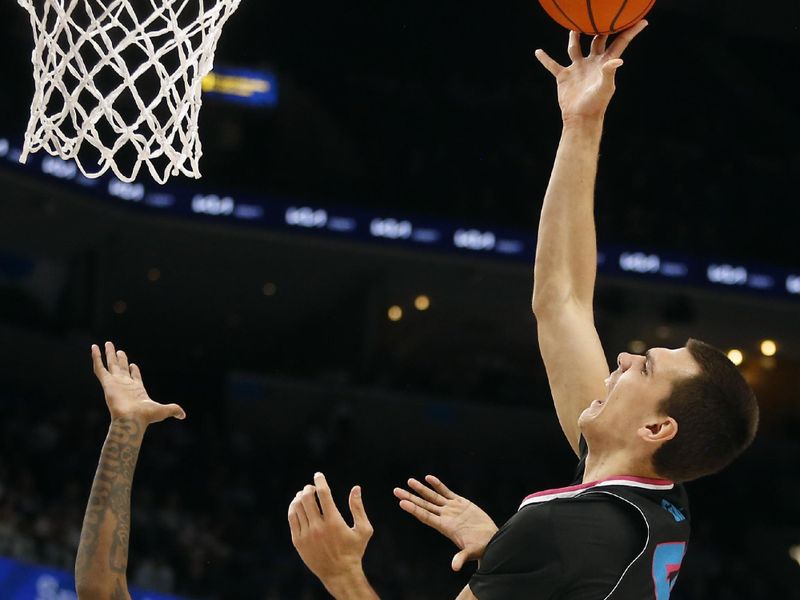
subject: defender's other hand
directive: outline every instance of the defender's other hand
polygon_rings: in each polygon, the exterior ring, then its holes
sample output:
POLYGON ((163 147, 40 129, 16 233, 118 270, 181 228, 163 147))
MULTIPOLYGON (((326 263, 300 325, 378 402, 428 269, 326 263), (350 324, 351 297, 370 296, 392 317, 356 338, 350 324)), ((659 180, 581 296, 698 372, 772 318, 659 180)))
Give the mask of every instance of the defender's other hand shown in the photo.
POLYGON ((564 122, 584 118, 602 118, 615 91, 615 72, 623 63, 621 57, 630 42, 647 27, 648 22, 643 20, 636 25, 618 34, 613 43, 607 47, 608 36, 600 35, 593 38, 589 54, 584 57, 581 49, 580 34, 574 31, 570 32, 568 51, 572 64, 567 67, 562 66, 541 49, 536 50, 535 56, 550 73, 555 76, 558 84, 558 97, 564 122))
POLYGON ((105 347, 106 365, 104 365, 100 349, 96 344, 91 348, 94 373, 101 383, 112 419, 133 418, 145 425, 162 421, 171 417, 185 420, 186 414, 178 404, 163 405, 151 400, 144 387, 140 370, 137 365, 128 363, 128 359, 124 351, 117 351, 111 342, 106 342, 105 347))
POLYGON ((337 597, 337 590, 347 589, 348 582, 363 578, 362 560, 373 531, 365 510, 359 486, 353 487, 350 493, 349 503, 354 522, 353 528, 347 525, 333 501, 330 489, 324 475, 317 473, 314 477, 314 485, 308 485, 296 495, 289 507, 288 516, 292 542, 306 566, 313 572, 333 595, 337 597))
POLYGON ((461 550, 453 558, 451 566, 454 571, 460 571, 465 562, 472 560, 479 560, 483 555, 487 545, 499 528, 485 512, 472 502, 452 492, 435 476, 429 475, 425 478, 430 487, 413 478, 408 480, 408 484, 418 495, 401 488, 394 488, 394 494, 400 501, 400 507, 423 523, 435 529, 452 541, 461 550))

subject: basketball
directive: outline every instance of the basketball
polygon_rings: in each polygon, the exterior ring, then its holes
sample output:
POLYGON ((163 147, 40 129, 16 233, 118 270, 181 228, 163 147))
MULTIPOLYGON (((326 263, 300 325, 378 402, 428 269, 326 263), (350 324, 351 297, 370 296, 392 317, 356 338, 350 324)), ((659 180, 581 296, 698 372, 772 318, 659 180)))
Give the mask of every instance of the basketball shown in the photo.
POLYGON ((576 30, 589 35, 616 33, 632 26, 642 19, 653 7, 655 0, 539 0, 541 4, 550 17, 567 29, 576 30))

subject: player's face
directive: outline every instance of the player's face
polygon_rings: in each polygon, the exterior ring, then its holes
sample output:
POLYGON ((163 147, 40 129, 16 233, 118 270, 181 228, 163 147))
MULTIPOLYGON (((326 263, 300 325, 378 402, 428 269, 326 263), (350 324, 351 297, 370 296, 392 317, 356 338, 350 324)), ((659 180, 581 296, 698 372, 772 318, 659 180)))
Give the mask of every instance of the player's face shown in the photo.
POLYGON ((688 349, 684 347, 679 349, 653 348, 644 355, 621 353, 618 357, 618 367, 606 381, 606 398, 596 400, 581 414, 579 422, 582 431, 590 443, 594 442, 607 447, 641 449, 643 428, 655 429, 668 417, 659 410, 660 404, 671 392, 675 382, 699 374, 700 370, 688 349))

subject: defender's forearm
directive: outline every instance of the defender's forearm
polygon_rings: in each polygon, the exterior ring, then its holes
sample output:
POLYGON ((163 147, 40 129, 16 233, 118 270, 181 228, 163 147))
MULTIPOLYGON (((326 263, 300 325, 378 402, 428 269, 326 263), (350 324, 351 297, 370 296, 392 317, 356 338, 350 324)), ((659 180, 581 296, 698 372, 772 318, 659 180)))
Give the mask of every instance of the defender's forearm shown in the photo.
POLYGON ((130 506, 132 481, 145 429, 144 425, 132 418, 122 418, 112 421, 101 455, 85 514, 75 568, 76 588, 81 599, 119 599, 128 598, 126 574, 127 567, 130 529, 130 506))
POLYGON ((337 600, 381 600, 369 583, 363 571, 349 573, 343 574, 332 580, 322 582, 330 594, 337 600))
POLYGON ((555 307, 569 299, 574 299, 591 309, 597 265, 596 235, 594 217, 594 192, 603 119, 590 119, 565 123, 540 218, 534 275, 534 312, 542 311, 555 307))

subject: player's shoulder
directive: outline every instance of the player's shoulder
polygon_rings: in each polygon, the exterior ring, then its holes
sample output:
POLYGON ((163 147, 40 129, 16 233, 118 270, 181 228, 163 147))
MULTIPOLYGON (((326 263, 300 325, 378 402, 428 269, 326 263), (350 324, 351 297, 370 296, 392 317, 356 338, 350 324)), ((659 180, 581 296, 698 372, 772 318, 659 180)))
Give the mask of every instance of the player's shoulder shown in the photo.
POLYGON ((553 507, 553 503, 548 502, 543 504, 523 507, 511 516, 507 522, 502 526, 495 537, 498 538, 505 538, 510 541, 519 539, 524 540, 534 536, 541 539, 543 530, 549 531, 553 524, 552 511, 553 507))
POLYGON ((611 485, 593 488, 586 495, 586 499, 593 497, 597 499, 605 499, 612 504, 630 507, 633 511, 650 524, 677 525, 681 527, 689 527, 691 519, 688 495, 685 488, 682 484, 665 482, 656 485, 636 484, 611 485))
POLYGON ((618 526, 626 528, 634 526, 638 527, 642 520, 635 508, 615 495, 608 494, 598 490, 591 490, 571 498, 557 500, 551 503, 551 518, 568 520, 578 523, 582 526, 591 529, 597 529, 612 528, 618 526))
POLYGON ((587 493, 569 499, 559 500, 552 503, 550 516, 554 525, 562 552, 573 555, 595 556, 599 552, 622 556, 636 555, 647 542, 647 525, 639 511, 632 505, 614 496, 602 493, 587 493))

